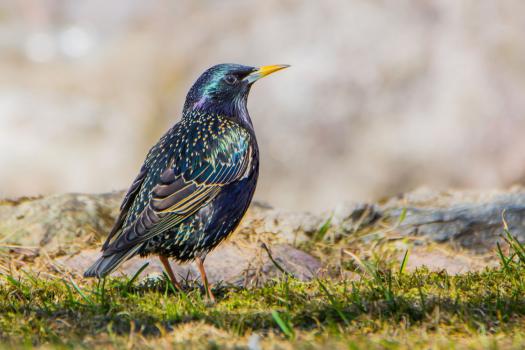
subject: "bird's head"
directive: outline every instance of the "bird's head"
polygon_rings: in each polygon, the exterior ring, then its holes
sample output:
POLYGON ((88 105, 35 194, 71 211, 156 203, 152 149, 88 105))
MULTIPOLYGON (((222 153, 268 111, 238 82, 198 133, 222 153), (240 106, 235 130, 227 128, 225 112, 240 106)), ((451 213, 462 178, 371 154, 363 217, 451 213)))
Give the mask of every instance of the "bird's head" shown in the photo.
POLYGON ((204 110, 211 112, 223 113, 229 116, 233 116, 237 113, 243 113, 242 109, 246 110, 246 103, 248 94, 253 83, 263 77, 280 70, 289 67, 288 65, 279 65, 263 66, 258 68, 236 64, 219 64, 208 69, 198 78, 188 93, 184 107, 184 111, 195 110, 204 110))

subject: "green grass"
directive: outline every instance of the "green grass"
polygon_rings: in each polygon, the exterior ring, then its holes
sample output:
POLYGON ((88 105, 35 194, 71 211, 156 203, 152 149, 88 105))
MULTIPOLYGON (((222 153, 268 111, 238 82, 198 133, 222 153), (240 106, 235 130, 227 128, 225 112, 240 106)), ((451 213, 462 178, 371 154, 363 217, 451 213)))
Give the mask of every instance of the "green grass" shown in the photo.
POLYGON ((99 346, 158 347, 160 342, 165 346, 172 344, 189 347, 246 346, 249 336, 256 332, 264 342, 271 340, 272 345, 308 348, 315 345, 346 349, 387 348, 447 348, 454 344, 455 348, 467 347, 496 349, 525 344, 525 274, 521 263, 514 259, 501 268, 455 276, 420 269, 411 273, 398 269, 380 270, 370 263, 357 281, 318 280, 303 282, 290 278, 272 281, 261 288, 243 289, 232 287, 222 287, 217 290, 218 303, 210 307, 203 298, 201 289, 189 287, 187 293, 176 293, 163 281, 144 286, 131 285, 127 279, 110 279, 102 283, 77 284, 71 280, 40 278, 27 274, 19 278, 4 276, 0 285, 0 340, 9 346, 35 346, 88 347, 99 346), (179 328, 187 325, 195 329, 216 330, 225 337, 195 337, 180 341, 173 336, 179 328))
POLYGON ((375 242, 389 240, 380 237, 372 243, 375 249, 358 256, 346 248, 360 244, 354 234, 337 244, 325 244, 323 240, 328 230, 323 226, 317 239, 309 248, 312 253, 324 254, 330 277, 303 282, 286 273, 282 279, 272 280, 261 287, 245 289, 233 286, 220 286, 215 288, 217 303, 210 306, 204 298, 203 289, 191 281, 184 292, 178 292, 164 279, 139 282, 138 273, 131 278, 112 278, 98 282, 79 278, 53 278, 23 271, 15 276, 0 274, 0 348, 72 348, 155 349, 159 348, 304 349, 520 349, 525 347, 525 248, 510 233, 504 221, 504 247, 498 245, 493 257, 500 260, 500 267, 454 276, 421 268, 412 272, 405 270, 411 255, 406 250, 400 262, 391 251, 375 242), (343 249, 346 260, 340 257, 343 249))

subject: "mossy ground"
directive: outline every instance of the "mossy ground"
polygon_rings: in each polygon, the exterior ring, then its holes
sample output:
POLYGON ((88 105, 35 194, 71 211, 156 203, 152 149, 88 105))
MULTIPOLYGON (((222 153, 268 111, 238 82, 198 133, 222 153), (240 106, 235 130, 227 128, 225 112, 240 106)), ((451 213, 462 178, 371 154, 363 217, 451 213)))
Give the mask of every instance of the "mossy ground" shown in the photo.
POLYGON ((243 348, 298 348, 326 347, 347 349, 452 348, 522 348, 525 344, 525 272, 519 264, 456 276, 421 269, 410 273, 391 268, 383 270, 367 262, 365 268, 358 279, 352 281, 318 280, 303 282, 287 277, 268 283, 264 287, 245 289, 224 286, 216 288, 218 303, 210 307, 203 298, 201 288, 189 286, 186 293, 177 293, 163 280, 146 286, 124 279, 110 279, 104 285, 88 282, 80 286, 71 280, 43 278, 31 275, 16 279, 5 275, 0 286, 0 338, 6 347, 19 346, 69 347, 152 348, 176 346, 182 348, 216 348, 220 347, 243 348))
POLYGON ((507 233, 507 249, 494 252, 494 258, 500 260, 500 267, 454 276, 424 268, 409 272, 405 268, 406 259, 399 263, 398 252, 379 242, 391 241, 388 237, 370 231, 331 242, 325 228, 321 227, 319 235, 302 247, 323 259, 328 272, 313 281, 303 282, 287 275, 257 287, 215 286, 217 304, 209 305, 203 296, 202 289, 194 283, 188 283, 185 293, 177 292, 166 279, 151 280, 148 284, 125 278, 111 278, 101 283, 67 274, 53 276, 22 268, 13 273, 0 274, 0 344, 0 348, 122 348, 156 348, 309 349, 315 348, 342 349, 519 349, 525 348, 525 249, 507 233), (368 245, 368 251, 352 251, 351 247, 368 245))

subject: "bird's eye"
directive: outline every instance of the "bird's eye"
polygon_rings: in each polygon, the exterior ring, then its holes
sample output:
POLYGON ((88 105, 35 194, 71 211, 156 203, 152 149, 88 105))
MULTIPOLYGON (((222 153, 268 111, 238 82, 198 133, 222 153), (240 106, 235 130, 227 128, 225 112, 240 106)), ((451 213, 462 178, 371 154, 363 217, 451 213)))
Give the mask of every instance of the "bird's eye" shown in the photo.
POLYGON ((224 78, 225 82, 230 85, 232 85, 236 83, 237 83, 238 79, 233 75, 226 75, 224 78))

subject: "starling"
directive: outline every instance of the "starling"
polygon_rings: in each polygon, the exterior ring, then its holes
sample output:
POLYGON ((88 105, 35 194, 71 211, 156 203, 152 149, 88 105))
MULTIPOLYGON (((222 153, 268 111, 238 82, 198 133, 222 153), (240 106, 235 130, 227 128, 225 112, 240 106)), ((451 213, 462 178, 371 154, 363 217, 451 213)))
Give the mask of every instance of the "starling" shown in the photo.
POLYGON ((167 259, 172 258, 180 262, 196 260, 208 297, 214 300, 203 265, 207 253, 218 245, 236 228, 251 202, 258 178, 259 152, 255 134, 247 108, 247 98, 252 84, 260 78, 287 67, 287 65, 274 65, 257 68, 235 64, 219 64, 208 69, 200 76, 188 92, 183 109, 182 119, 169 130, 148 153, 143 165, 124 198, 120 208, 120 213, 102 248, 102 256, 85 272, 84 276, 101 278, 109 274, 125 261, 138 254, 143 257, 152 254, 157 254, 173 284, 181 289, 167 259))

